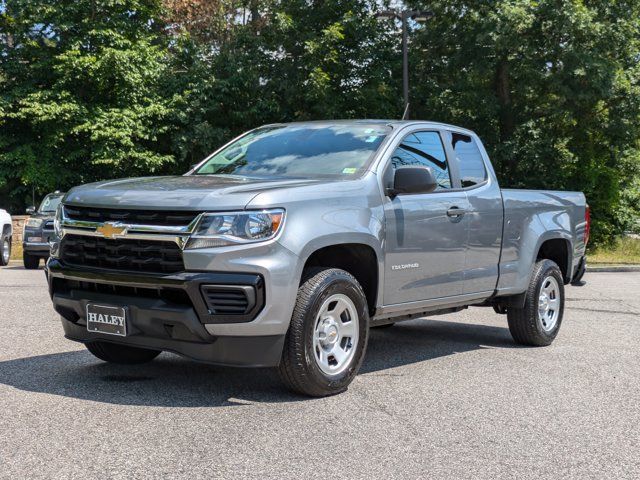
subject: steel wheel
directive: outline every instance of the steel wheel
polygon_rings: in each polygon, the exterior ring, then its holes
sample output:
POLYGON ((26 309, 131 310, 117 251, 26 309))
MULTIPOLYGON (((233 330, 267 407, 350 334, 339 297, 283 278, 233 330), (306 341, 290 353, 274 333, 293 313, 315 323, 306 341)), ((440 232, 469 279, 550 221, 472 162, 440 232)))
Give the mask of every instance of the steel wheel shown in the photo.
POLYGON ((316 320, 313 339, 314 357, 317 365, 326 375, 337 375, 341 373, 350 365, 358 345, 359 321, 356 308, 352 300, 344 294, 334 294, 325 300, 321 307, 316 320))
POLYGON ((9 240, 5 238, 3 242, 2 255, 3 265, 7 265, 9 263, 10 255, 10 245, 9 240))
POLYGON ((538 317, 542 324, 543 329, 548 332, 554 328, 557 322, 559 314, 561 301, 560 296, 560 290, 558 282, 554 276, 547 276, 541 284, 538 302, 538 317))

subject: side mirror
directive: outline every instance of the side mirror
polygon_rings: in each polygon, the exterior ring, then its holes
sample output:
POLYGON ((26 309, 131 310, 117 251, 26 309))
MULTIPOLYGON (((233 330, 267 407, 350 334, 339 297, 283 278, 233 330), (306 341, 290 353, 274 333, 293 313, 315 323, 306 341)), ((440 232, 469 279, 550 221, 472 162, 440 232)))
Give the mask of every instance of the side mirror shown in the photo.
POLYGON ((438 186, 438 184, 432 168, 423 166, 402 166, 395 169, 392 187, 387 189, 387 194, 392 197, 397 195, 406 194, 410 194, 429 193, 434 191, 438 186))
POLYGON ((35 214, 36 210, 37 209, 33 206, 31 206, 26 209, 26 213, 27 215, 31 215, 35 214))

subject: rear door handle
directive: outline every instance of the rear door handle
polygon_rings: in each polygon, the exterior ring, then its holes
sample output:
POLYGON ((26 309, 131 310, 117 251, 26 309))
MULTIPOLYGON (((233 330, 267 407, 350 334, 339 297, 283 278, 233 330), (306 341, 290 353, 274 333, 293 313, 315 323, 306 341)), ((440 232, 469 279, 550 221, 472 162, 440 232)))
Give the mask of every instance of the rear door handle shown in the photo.
POLYGON ((468 213, 468 210, 466 209, 453 206, 454 207, 450 207, 447 211, 447 216, 452 217, 457 217, 462 216, 466 213, 468 213))

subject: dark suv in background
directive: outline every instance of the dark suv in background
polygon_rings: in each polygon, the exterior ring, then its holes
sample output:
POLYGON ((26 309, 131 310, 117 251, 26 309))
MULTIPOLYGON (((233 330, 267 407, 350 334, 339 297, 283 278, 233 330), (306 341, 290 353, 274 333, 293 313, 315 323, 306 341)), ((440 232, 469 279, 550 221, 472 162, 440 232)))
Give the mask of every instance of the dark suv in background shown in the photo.
POLYGON ((34 206, 27 208, 26 213, 31 216, 25 223, 23 235, 23 261, 26 269, 38 269, 41 258, 46 260, 49 256, 50 248, 49 241, 54 233, 54 219, 57 207, 64 196, 64 193, 57 191, 45 196, 37 210, 34 206))

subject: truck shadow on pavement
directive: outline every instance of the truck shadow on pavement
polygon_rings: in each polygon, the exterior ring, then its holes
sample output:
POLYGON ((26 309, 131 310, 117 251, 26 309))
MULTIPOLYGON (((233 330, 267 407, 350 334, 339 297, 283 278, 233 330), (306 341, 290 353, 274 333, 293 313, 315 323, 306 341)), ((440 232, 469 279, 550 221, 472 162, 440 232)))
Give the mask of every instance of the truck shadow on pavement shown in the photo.
MULTIPOLYGON (((122 366, 103 363, 84 350, 21 358, 0 362, 0 383, 23 390, 111 404, 166 407, 192 407, 239 406, 254 403, 299 402, 308 398, 290 393, 280 383, 276 372, 271 369, 248 369, 215 367, 194 362, 173 355, 163 354, 151 363, 137 366, 122 366)), ((360 373, 367 374, 484 348, 516 348, 507 329, 492 326, 434 320, 417 320, 396 325, 392 328, 372 330, 366 357, 360 373)), ((357 380, 352 389, 357 388, 357 380)))

